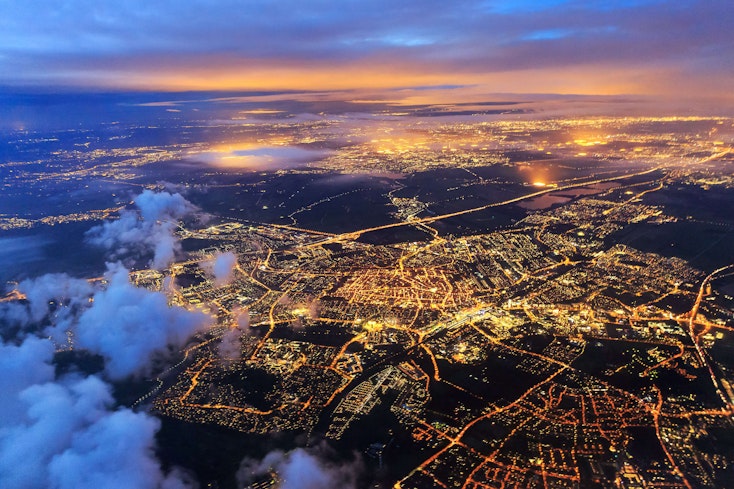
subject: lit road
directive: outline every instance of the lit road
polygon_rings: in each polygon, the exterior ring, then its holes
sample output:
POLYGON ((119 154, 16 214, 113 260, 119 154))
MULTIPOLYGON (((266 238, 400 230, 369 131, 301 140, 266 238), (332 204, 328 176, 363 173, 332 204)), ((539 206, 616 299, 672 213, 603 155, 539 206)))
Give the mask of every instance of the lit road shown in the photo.
POLYGON ((708 275, 702 282, 699 288, 698 294, 692 308, 687 314, 688 331, 700 360, 707 368, 712 382, 716 389, 717 393, 726 406, 732 408, 732 401, 723 393, 719 383, 707 358, 700 345, 700 337, 706 333, 709 328, 705 328, 700 332, 696 334, 695 327, 697 323, 695 322, 700 306, 702 300, 706 294, 706 290, 712 280, 725 271, 734 269, 734 265, 729 265, 715 270, 708 275))
POLYGON ((367 233, 406 226, 424 225, 450 218, 473 213, 496 207, 500 207, 520 202, 550 193, 560 191, 592 185, 631 178, 652 173, 661 169, 661 167, 655 167, 644 171, 589 181, 580 182, 556 187, 551 187, 528 194, 503 201, 441 215, 422 218, 388 224, 340 234, 324 240, 313 243, 307 246, 313 247, 345 240, 354 240, 367 233))

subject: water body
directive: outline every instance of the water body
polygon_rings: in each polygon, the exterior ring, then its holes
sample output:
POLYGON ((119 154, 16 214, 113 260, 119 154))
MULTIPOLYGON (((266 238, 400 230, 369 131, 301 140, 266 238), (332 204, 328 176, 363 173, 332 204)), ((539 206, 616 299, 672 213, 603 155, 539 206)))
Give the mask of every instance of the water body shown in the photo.
POLYGON ((519 203, 518 206, 524 209, 531 210, 547 209, 556 204, 562 204, 571 200, 571 198, 558 195, 545 194, 538 197, 519 203))

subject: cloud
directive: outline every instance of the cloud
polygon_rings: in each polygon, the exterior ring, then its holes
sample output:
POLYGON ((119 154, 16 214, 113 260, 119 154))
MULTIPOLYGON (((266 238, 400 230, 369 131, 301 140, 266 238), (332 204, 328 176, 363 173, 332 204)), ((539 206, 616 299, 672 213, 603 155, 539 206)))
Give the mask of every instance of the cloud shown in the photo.
POLYGON ((350 463, 338 464, 328 460, 329 448, 323 444, 310 449, 298 448, 288 452, 276 450, 269 453, 260 461, 247 458, 241 464, 237 476, 240 485, 248 485, 256 479, 264 476, 270 472, 275 472, 279 480, 278 489, 344 489, 355 488, 357 479, 362 470, 361 460, 357 459, 350 463))
POLYGON ((168 220, 174 220, 179 219, 195 211, 196 207, 179 194, 171 194, 167 192, 154 192, 150 190, 145 190, 134 199, 135 204, 139 209, 143 219, 147 221, 168 220))
POLYGON ((215 147, 203 152, 193 152, 188 155, 188 160, 199 161, 221 168, 230 169, 249 169, 254 170, 292 168, 321 159, 331 154, 331 151, 304 148, 292 146, 266 146, 249 143, 248 144, 226 145, 215 147))
POLYGON ((52 380, 54 376, 54 368, 50 364, 54 351, 53 344, 48 341, 30 337, 21 345, 7 344, 0 342, 0 371, 4 374, 0 375, 0 390, 3 394, 4 401, 0 404, 0 420, 17 419, 25 409, 18 401, 19 394, 30 385, 39 384, 52 380))
POLYGON ((235 361, 241 358, 241 336, 251 334, 249 312, 246 308, 233 311, 234 321, 235 325, 221 336, 218 348, 218 353, 221 358, 226 361, 235 361))
POLYGON ((177 471, 164 477, 158 461, 154 457, 154 436, 161 425, 157 419, 141 413, 135 413, 127 409, 122 409, 105 415, 85 429, 74 432, 70 445, 65 451, 53 457, 49 465, 50 478, 59 489, 136 488, 177 488, 190 487, 193 482, 177 471))
POLYGON ((109 282, 108 288, 95 292, 92 306, 82 313, 73 331, 76 346, 101 355, 106 359, 105 371, 112 379, 120 379, 128 376, 147 372, 156 358, 165 355, 169 349, 181 349, 193 334, 210 326, 212 318, 201 312, 192 312, 180 307, 169 306, 166 296, 162 293, 135 287, 129 282, 127 270, 119 265, 111 265, 106 276, 109 282))
MULTIPOLYGON (((196 487, 195 480, 180 469, 163 470, 155 455, 155 436, 161 421, 147 414, 116 406, 111 387, 105 378, 116 380, 147 372, 155 362, 166 357, 170 350, 182 348, 194 333, 208 327, 213 320, 209 315, 169 305, 165 294, 135 287, 130 283, 128 270, 119 264, 109 264, 105 280, 92 283, 63 274, 50 274, 20 282, 17 290, 25 300, 1 304, 2 326, 0 344, 0 389, 4 398, 0 405, 0 479, 3 489, 33 489, 41 487, 77 489, 93 488, 180 489, 196 487), (73 346, 103 356, 105 377, 74 374, 57 375, 53 362, 56 346, 70 341, 73 346)), ((163 255, 159 247, 175 250, 172 231, 165 224, 191 212, 194 208, 179 195, 146 192, 136 198, 137 211, 121 215, 121 220, 97 230, 97 237, 109 239, 111 243, 134 247, 133 238, 151 232, 155 258, 163 255)))
POLYGON ((150 266, 156 269, 163 269, 171 263, 180 249, 180 244, 175 234, 177 221, 196 212, 197 208, 178 193, 156 192, 145 190, 133 200, 137 210, 122 210, 118 220, 106 222, 89 230, 86 234, 87 241, 94 245, 108 250, 112 259, 132 257, 137 258, 153 255, 150 266))
MULTIPOLYGON (((39 0, 30 4, 0 3, 0 18, 4 19, 0 33, 0 83, 66 84, 169 89, 321 89, 482 83, 491 92, 512 91, 519 80, 534 92, 547 92, 543 72, 558 76, 573 67, 564 80, 575 90, 593 94, 604 79, 574 80, 578 72, 625 70, 622 88, 638 89, 637 93, 656 93, 661 86, 672 91, 680 81, 693 78, 699 87, 714 79, 716 84, 731 78, 734 52, 730 26, 732 15, 730 0, 653 0, 605 1, 552 0, 540 1, 458 0, 449 3, 436 0, 313 2, 286 0, 278 2, 252 2, 246 10, 235 2, 174 1, 146 2, 135 0, 90 6, 88 0, 69 1, 61 11, 52 0, 39 0), (541 68, 532 84, 524 71, 541 68), (500 81, 494 77, 509 72, 514 75, 500 81), (665 75, 677 75, 666 81, 665 75)), ((688 86, 677 93, 687 94, 688 86)))
POLYGON ((38 322, 50 314, 55 325, 62 325, 69 321, 80 309, 88 305, 88 300, 95 288, 86 280, 74 278, 66 274, 47 274, 37 278, 24 280, 18 286, 18 290, 25 295, 28 302, 28 322, 38 322))
POLYGON ((312 299, 308 304, 308 314, 310 319, 315 319, 319 318, 321 309, 321 302, 317 299, 312 299))
POLYGON ((156 361, 164 359, 169 352, 183 347, 192 335, 209 327, 213 320, 210 315, 176 306, 169 306, 166 294, 133 286, 129 281, 129 271, 119 264, 107 264, 106 284, 93 286, 84 280, 75 279, 63 274, 51 274, 20 283, 18 288, 26 294, 27 304, 14 303, 6 305, 0 311, 11 315, 10 325, 32 330, 44 325, 43 333, 58 344, 65 344, 73 337, 73 346, 105 357, 105 373, 113 380, 148 372, 156 361), (49 309, 50 300, 58 305, 49 309))
POLYGON ((218 347, 218 355, 225 361, 238 361, 241 357, 241 344, 240 339, 245 332, 239 328, 232 328, 222 335, 218 347))
POLYGON ((234 269, 237 262, 237 258, 235 254, 231 252, 225 252, 216 256, 213 266, 213 273, 217 284, 225 284, 231 281, 234 269))
POLYGON ((41 487, 66 488, 113 488, 163 489, 193 487, 192 480, 177 470, 165 474, 154 455, 155 435, 160 421, 143 413, 137 413, 125 408, 115 409, 110 386, 96 376, 83 377, 70 375, 56 378, 52 361, 54 349, 50 340, 29 336, 15 345, 0 342, 0 389, 3 393, 3 401, 0 405, 0 477, 4 489, 33 489, 41 487))
POLYGON ((60 345, 69 342, 66 333, 72 326, 81 312, 89 306, 91 297, 95 289, 87 280, 74 278, 66 274, 47 274, 40 277, 25 280, 19 283, 17 287, 18 292, 25 298, 24 302, 8 302, 0 304, 0 325, 5 327, 0 331, 3 337, 13 336, 17 329, 32 329, 37 331, 45 326, 43 333, 53 338, 60 345))
POLYGON ((212 258, 199 263, 201 267, 213 276, 215 285, 220 286, 229 284, 233 278, 233 274, 237 261, 237 256, 232 252, 219 252, 212 258))

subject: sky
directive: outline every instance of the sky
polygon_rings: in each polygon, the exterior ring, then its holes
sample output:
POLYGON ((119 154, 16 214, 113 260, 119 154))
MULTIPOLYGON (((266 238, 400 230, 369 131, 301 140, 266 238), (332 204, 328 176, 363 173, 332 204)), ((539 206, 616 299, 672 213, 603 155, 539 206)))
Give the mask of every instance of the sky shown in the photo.
POLYGON ((730 0, 375 0, 157 0, 33 0, 0 0, 0 85, 155 90, 280 90, 393 89, 423 87, 459 87, 489 93, 549 93, 602 95, 637 94, 676 97, 728 98, 734 73, 734 15, 730 0))

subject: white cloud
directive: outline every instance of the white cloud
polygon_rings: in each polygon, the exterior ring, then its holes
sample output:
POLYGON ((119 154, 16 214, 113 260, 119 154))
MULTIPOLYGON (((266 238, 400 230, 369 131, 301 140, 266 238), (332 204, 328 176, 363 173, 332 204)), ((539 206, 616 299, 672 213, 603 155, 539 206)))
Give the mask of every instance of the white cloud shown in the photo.
MULTIPOLYGON (((55 344, 64 343, 72 336, 74 346, 102 356, 105 362, 104 374, 111 379, 121 379, 148 371, 154 362, 186 344, 192 334, 209 326, 213 318, 203 313, 170 306, 165 294, 135 287, 129 282, 129 272, 120 264, 109 264, 105 282, 92 283, 63 274, 50 274, 21 282, 17 288, 25 295, 26 301, 4 304, 0 310, 6 326, 2 332, 8 343, 0 340, 0 390, 4 398, 0 405, 0 484, 4 489, 67 488, 181 489, 195 486, 193 479, 178 469, 165 473, 155 455, 155 434, 161 425, 157 418, 125 408, 116 408, 111 388, 100 376, 65 375, 57 378, 53 362, 55 344)), ((191 212, 194 208, 179 195, 145 192, 136 198, 137 211, 124 212, 120 220, 100 226, 89 236, 107 240, 107 245, 119 255, 147 249, 155 254, 153 261, 166 262, 173 258, 177 244, 173 231, 174 221, 191 212)))
POLYGON ((196 212, 197 208, 178 193, 156 192, 145 190, 134 199, 137 210, 122 210, 118 220, 106 222, 89 230, 86 236, 88 242, 94 245, 109 250, 111 258, 116 259, 131 257, 136 259, 153 254, 150 266, 157 269, 163 269, 171 263, 180 249, 180 244, 175 234, 177 221, 196 212))
MULTIPOLYGON (((57 377, 53 363, 55 344, 66 343, 71 336, 74 346, 102 356, 105 361, 104 375, 113 380, 148 371, 153 363, 174 349, 181 349, 194 333, 209 326, 213 318, 203 313, 169 306, 165 294, 135 287, 129 281, 129 272, 120 264, 109 264, 105 283, 92 283, 63 274, 50 274, 20 283, 18 287, 27 301, 2 304, 0 311, 5 326, 0 344, 0 391, 4 399, 0 403, 0 486, 4 489, 68 488, 143 489, 182 489, 197 486, 192 478, 179 469, 164 472, 155 456, 155 434, 161 425, 157 418, 125 408, 116 408, 110 385, 100 376, 65 375, 57 377)), ((136 198, 137 211, 123 213, 120 220, 95 228, 89 239, 98 239, 120 256, 146 249, 154 254, 153 262, 168 263, 173 257, 177 244, 173 231, 174 221, 195 209, 179 195, 146 192, 136 198)))
POLYGON ((106 373, 113 379, 120 379, 128 376, 147 372, 156 356, 165 355, 169 348, 181 348, 195 332, 203 330, 211 325, 211 317, 201 312, 194 312, 175 306, 169 306, 165 294, 135 287, 129 282, 127 270, 120 266, 112 266, 107 275, 109 282, 108 287, 95 293, 92 306, 83 312, 74 330, 76 346, 101 355, 106 359, 106 373))
POLYGON ((298 448, 288 452, 278 450, 270 452, 262 460, 244 459, 237 474, 239 484, 245 485, 271 471, 275 472, 280 480, 277 489, 348 489, 356 487, 356 480, 362 469, 361 461, 357 459, 351 463, 337 464, 327 459, 328 448, 324 444, 310 449, 298 448))
POLYGON ((235 254, 231 252, 224 252, 216 256, 213 266, 213 273, 217 284, 225 284, 230 282, 232 278, 234 269, 237 262, 237 258, 235 254))
POLYGON ((209 327, 213 320, 211 316, 199 311, 191 311, 178 306, 169 306, 166 294, 133 286, 129 281, 128 270, 119 264, 108 264, 107 285, 92 285, 85 281, 58 274, 48 275, 21 283, 20 288, 27 294, 28 304, 13 304, 2 311, 12 313, 13 325, 19 325, 27 330, 38 330, 39 324, 48 324, 42 332, 58 344, 65 344, 72 333, 74 347, 84 349, 104 357, 106 374, 113 379, 120 379, 133 375, 147 373, 156 360, 164 359, 170 350, 180 349, 187 343, 192 335, 209 327), (60 305, 52 310, 48 305, 51 300, 60 305))
POLYGON ((0 404, 0 480, 4 489, 67 488, 113 488, 162 489, 192 487, 191 479, 176 471, 165 474, 154 455, 155 435, 160 421, 143 413, 137 413, 125 408, 114 410, 110 386, 98 377, 65 376, 56 379, 52 363, 53 346, 50 340, 28 337, 17 345, 10 345, 0 342, 0 366, 4 375, 0 378, 3 400, 0 404))
POLYGON ((213 278, 216 285, 220 286, 229 284, 232 280, 235 267, 237 263, 237 256, 232 252, 219 252, 210 259, 205 260, 200 263, 200 267, 210 274, 213 278))
POLYGON ((0 308, 4 321, 9 325, 24 326, 30 323, 37 323, 51 314, 55 323, 59 324, 65 322, 82 308, 94 290, 87 280, 73 278, 65 274, 48 274, 37 278, 21 281, 17 288, 27 298, 27 305, 16 303, 5 303, 0 308), (50 307, 53 300, 53 308, 50 307))
POLYGON ((241 309, 233 311, 235 319, 235 326, 222 335, 218 347, 218 353, 221 358, 226 361, 235 361, 241 359, 241 336, 248 335, 252 332, 249 327, 250 321, 248 309, 241 309))

